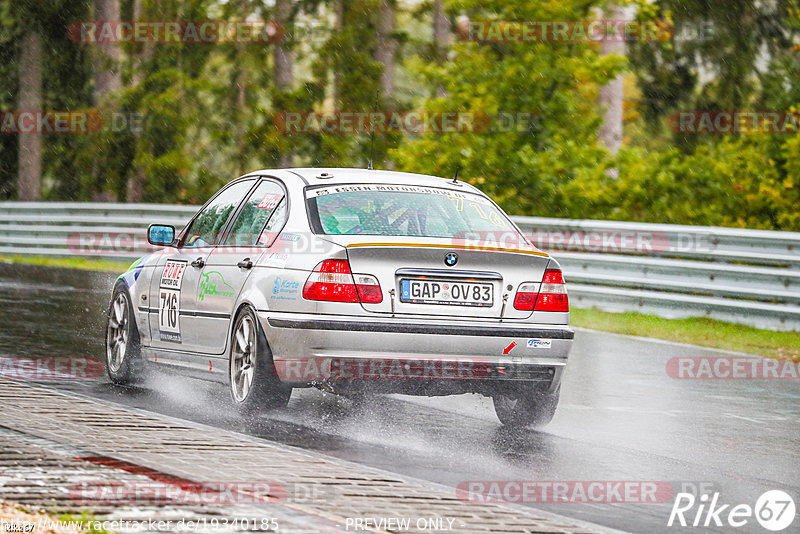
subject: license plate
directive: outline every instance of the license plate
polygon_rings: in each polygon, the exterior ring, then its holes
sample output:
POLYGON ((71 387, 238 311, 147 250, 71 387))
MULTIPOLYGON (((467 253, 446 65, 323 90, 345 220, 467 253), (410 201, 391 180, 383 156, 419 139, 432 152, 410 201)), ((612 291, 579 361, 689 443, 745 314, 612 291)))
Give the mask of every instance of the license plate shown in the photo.
POLYGON ((468 306, 489 307, 493 306, 493 285, 489 283, 482 283, 454 281, 442 281, 415 279, 401 279, 401 302, 420 304, 430 304, 468 306))

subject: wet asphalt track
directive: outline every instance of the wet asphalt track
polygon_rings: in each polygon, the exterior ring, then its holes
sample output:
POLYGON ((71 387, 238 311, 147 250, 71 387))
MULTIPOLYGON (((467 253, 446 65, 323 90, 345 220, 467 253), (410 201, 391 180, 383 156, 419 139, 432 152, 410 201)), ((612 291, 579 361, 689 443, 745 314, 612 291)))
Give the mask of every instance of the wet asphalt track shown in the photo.
MULTIPOLYGON (((466 480, 611 481, 668 481, 675 487, 712 484, 722 503, 754 505, 759 495, 768 489, 783 489, 800 505, 800 380, 674 380, 666 373, 666 361, 675 356, 719 356, 723 353, 698 348, 579 330, 565 378, 559 409, 553 422, 541 431, 509 432, 498 424, 489 400, 473 395, 430 399, 380 395, 361 405, 315 390, 296 391, 287 409, 265 414, 256 425, 247 426, 230 411, 227 391, 219 385, 159 374, 141 388, 115 389, 106 379, 52 383, 56 387, 72 390, 97 398, 241 432, 395 472, 454 486, 466 480)), ((0 264, 0 357, 93 356, 101 355, 104 315, 113 276, 77 271, 0 264)), ((537 504, 533 507, 630 532, 702 532, 702 528, 666 528, 672 504, 537 504)), ((745 527, 720 529, 724 532, 765 532, 752 517, 745 527)), ((800 532, 800 510, 794 523, 785 532, 800 532)))

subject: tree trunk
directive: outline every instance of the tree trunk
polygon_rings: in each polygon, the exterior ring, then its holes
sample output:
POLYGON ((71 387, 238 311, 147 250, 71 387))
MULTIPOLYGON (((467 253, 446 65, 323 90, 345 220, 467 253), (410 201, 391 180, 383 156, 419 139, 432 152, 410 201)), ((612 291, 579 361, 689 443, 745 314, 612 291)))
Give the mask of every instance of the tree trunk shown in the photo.
MULTIPOLYGON (((282 91, 290 90, 294 81, 293 70, 293 59, 292 54, 288 47, 281 41, 274 46, 274 76, 276 87, 282 91)), ((275 16, 276 22, 283 26, 284 30, 287 30, 286 38, 289 37, 288 32, 292 7, 291 0, 276 0, 275 5, 275 16)))
MULTIPOLYGON (((94 89, 93 94, 95 106, 104 120, 109 120, 111 107, 108 101, 109 95, 120 89, 122 84, 120 69, 121 52, 117 44, 110 42, 100 42, 91 54, 94 79, 94 89)), ((96 21, 120 21, 120 9, 119 0, 95 0, 95 6, 94 17, 96 21)), ((103 174, 95 158, 91 171, 92 183, 96 189, 92 193, 93 201, 116 201, 116 194, 107 190, 108 184, 101 183, 103 174)))
MULTIPOLYGON (((273 55, 273 63, 275 86, 278 91, 291 91, 294 81, 293 66, 293 58, 291 49, 282 42, 275 43, 273 55)), ((276 0, 275 5, 275 21, 284 27, 286 38, 289 39, 289 32, 291 12, 292 11, 291 0, 276 0)), ((291 167, 292 157, 291 151, 281 153, 278 162, 278 167, 291 167)))
MULTIPOLYGON (((19 111, 42 112, 42 49, 41 36, 33 29, 29 29, 22 38, 19 68, 19 111)), ((39 131, 19 133, 18 176, 18 200, 30 201, 41 200, 41 169, 42 135, 39 131)))
MULTIPOLYGON (((623 75, 621 74, 604 86, 600 87, 598 95, 598 103, 604 115, 604 119, 598 133, 599 140, 615 155, 618 151, 621 144, 623 135, 622 126, 624 92, 623 91, 623 75)), ((625 43, 622 39, 617 41, 603 40, 601 44, 601 55, 617 54, 625 57, 626 51, 625 43)), ((606 13, 611 16, 605 18, 613 20, 623 20, 625 16, 624 9, 619 5, 611 4, 606 13)))
POLYGON ((376 45, 374 53, 374 59, 383 65, 383 69, 380 80, 380 86, 384 102, 390 103, 394 96, 394 90, 395 76, 394 72, 395 64, 395 57, 397 45, 392 34, 394 30, 395 16, 395 10, 393 0, 381 0, 376 28, 376 45))
MULTIPOLYGON (((443 0, 436 0, 433 5, 433 50, 434 58, 437 63, 442 63, 445 61, 449 44, 449 35, 450 23, 444 11, 444 4, 443 0)), ((435 90, 435 95, 438 99, 447 95, 445 88, 441 86, 437 86, 435 90)))
MULTIPOLYGON (((142 46, 136 57, 135 63, 131 80, 131 85, 135 86, 139 84, 142 79, 142 73, 143 65, 154 55, 154 44, 148 39, 142 46)), ((142 7, 143 0, 134 0, 133 5, 133 20, 138 21, 143 20, 142 7)))
POLYGON ((247 163, 247 118, 248 114, 247 105, 247 93, 248 79, 246 67, 243 66, 245 52, 243 43, 236 43, 236 66, 234 72, 234 81, 236 89, 236 94, 233 113, 235 129, 237 151, 236 156, 239 174, 244 174, 247 163))
MULTIPOLYGON (((94 86, 94 100, 98 107, 110 93, 117 91, 121 88, 121 80, 120 67, 121 53, 117 44, 112 42, 102 42, 97 45, 97 53, 93 54, 94 86)), ((120 5, 119 0, 95 0, 95 21, 120 21, 120 5)))
MULTIPOLYGON (((341 34, 344 28, 345 8, 345 0, 334 0, 334 28, 337 34, 341 34)), ((333 106, 335 110, 340 105, 341 91, 341 77, 339 69, 334 64, 333 73, 333 106)))
MULTIPOLYGON (((140 202, 143 200, 146 183, 146 173, 141 164, 137 164, 134 169, 132 175, 128 177, 126 196, 127 202, 140 202)), ((135 86, 142 82, 142 72, 144 65, 154 53, 153 44, 149 42, 146 42, 137 56, 131 80, 131 85, 135 86)), ((134 0, 133 7, 133 20, 137 21, 142 19, 142 0, 134 0)), ((135 131, 134 136, 136 140, 135 146, 138 148, 141 131, 135 131)))
POLYGON ((128 179, 126 195, 126 201, 133 203, 142 201, 144 194, 144 188, 146 180, 145 172, 141 165, 137 165, 132 174, 128 179))

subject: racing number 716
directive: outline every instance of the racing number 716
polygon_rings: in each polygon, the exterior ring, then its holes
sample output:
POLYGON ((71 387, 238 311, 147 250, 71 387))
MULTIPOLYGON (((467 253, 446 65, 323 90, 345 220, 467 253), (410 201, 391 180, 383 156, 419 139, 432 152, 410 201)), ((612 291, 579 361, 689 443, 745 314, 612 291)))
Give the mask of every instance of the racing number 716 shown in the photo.
POLYGON ((177 318, 178 314, 177 305, 177 293, 173 291, 161 291, 160 294, 160 325, 173 329, 177 327, 177 318))

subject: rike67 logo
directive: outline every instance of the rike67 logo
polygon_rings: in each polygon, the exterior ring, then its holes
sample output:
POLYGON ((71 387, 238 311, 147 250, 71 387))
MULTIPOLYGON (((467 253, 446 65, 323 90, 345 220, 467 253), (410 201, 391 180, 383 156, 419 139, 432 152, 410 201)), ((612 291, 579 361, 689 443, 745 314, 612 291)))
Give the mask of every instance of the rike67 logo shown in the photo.
POLYGON ((711 495, 703 494, 698 497, 690 493, 677 493, 667 526, 698 527, 742 527, 749 524, 753 518, 766 530, 777 532, 787 529, 794 521, 796 513, 796 508, 792 497, 782 490, 771 490, 762 494, 756 501, 754 506, 747 504, 734 505, 720 503, 720 493, 716 492, 711 495))

